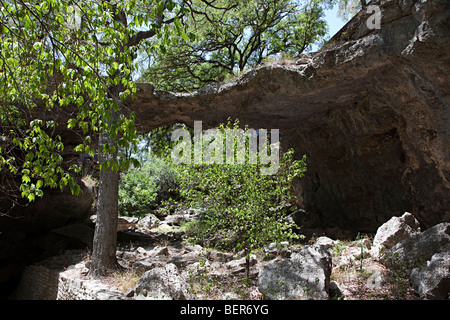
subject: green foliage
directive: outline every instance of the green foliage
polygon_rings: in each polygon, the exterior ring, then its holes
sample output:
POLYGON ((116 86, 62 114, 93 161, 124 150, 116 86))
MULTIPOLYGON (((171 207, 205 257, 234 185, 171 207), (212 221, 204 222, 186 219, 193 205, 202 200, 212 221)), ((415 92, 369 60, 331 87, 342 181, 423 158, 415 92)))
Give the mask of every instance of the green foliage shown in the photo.
MULTIPOLYGON (((330 0, 261 0, 217 1, 214 7, 208 6, 206 1, 196 0, 187 4, 191 13, 183 18, 185 32, 174 38, 175 46, 165 46, 163 50, 149 50, 150 66, 140 80, 153 83, 159 89, 177 91, 191 91, 207 84, 223 80, 228 77, 249 67, 259 66, 265 58, 281 53, 292 54, 299 54, 326 34, 326 23, 323 19, 324 13, 323 8, 330 0)), ((156 44, 153 48, 162 46, 156 44)))
POLYGON ((150 180, 147 172, 141 169, 137 170, 132 170, 125 175, 122 179, 119 188, 119 214, 127 216, 141 216, 147 214, 149 210, 155 206, 155 201, 157 193, 156 190, 156 186, 153 181, 150 180))
POLYGON ((177 187, 176 180, 176 171, 172 168, 168 162, 163 159, 153 155, 148 157, 147 161, 142 167, 130 170, 122 177, 119 187, 119 214, 127 216, 142 216, 149 213, 150 210, 156 208, 164 200, 174 194, 177 187))
MULTIPOLYGON (((192 240, 201 244, 223 250, 229 250, 244 251, 247 257, 255 250, 271 242, 279 242, 298 236, 292 232, 292 225, 282 221, 285 213, 283 209, 293 197, 292 190, 292 179, 301 177, 306 170, 305 157, 300 160, 293 160, 293 150, 289 150, 281 156, 279 172, 273 176, 261 174, 261 164, 251 164, 247 162, 242 164, 217 164, 183 165, 178 166, 180 185, 180 195, 192 206, 198 205, 208 208, 205 212, 190 230, 194 233, 192 240)), ((237 130, 238 123, 233 124, 229 122, 227 126, 221 125, 220 129, 223 133, 226 128, 237 130)))
MULTIPOLYGON (((73 175, 80 170, 75 166, 66 169, 62 164, 61 154, 64 147, 60 137, 56 133, 54 121, 40 121, 41 114, 33 111, 38 106, 45 110, 51 115, 61 112, 71 115, 66 127, 82 138, 83 142, 74 148, 75 152, 94 154, 92 134, 106 133, 115 145, 101 144, 99 153, 115 155, 118 148, 136 148, 136 132, 133 115, 127 115, 121 111, 124 100, 134 96, 136 89, 132 76, 136 69, 137 46, 153 46, 147 39, 157 37, 160 44, 170 45, 172 36, 183 31, 179 28, 179 18, 187 13, 186 9, 173 1, 159 0, 100 1, 92 0, 46 0, 19 1, 0 0, 0 172, 1 176, 18 177, 21 181, 22 196, 32 201, 43 194, 43 187, 70 187, 75 195, 81 191, 73 175), (177 28, 171 27, 177 21, 177 28)), ((113 158, 100 164, 102 169, 125 170, 131 165, 138 166, 138 160, 127 157, 113 158)))
POLYGON ((184 128, 192 132, 193 130, 181 124, 173 124, 175 125, 166 126, 157 128, 151 131, 150 134, 151 141, 147 142, 151 147, 151 152, 156 155, 160 157, 165 157, 169 156, 173 146, 173 142, 171 140, 171 133, 176 129, 180 127, 184 128))
POLYGON ((337 0, 338 10, 338 15, 341 19, 346 20, 348 20, 353 16, 360 10, 362 9, 362 4, 366 5, 364 4, 367 2, 363 0, 337 0))

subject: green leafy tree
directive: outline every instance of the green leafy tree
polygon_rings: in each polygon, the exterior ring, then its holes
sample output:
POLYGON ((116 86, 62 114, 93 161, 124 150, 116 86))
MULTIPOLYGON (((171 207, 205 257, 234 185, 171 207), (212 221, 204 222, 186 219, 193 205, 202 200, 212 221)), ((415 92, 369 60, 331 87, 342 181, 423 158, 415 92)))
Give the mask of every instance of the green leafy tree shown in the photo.
MULTIPOLYGON (((306 0, 302 1, 294 0, 244 0, 240 1, 219 1, 216 6, 207 6, 206 1, 194 1, 188 4, 191 13, 183 18, 186 31, 182 36, 175 37, 176 46, 166 47, 162 50, 149 50, 150 63, 149 67, 140 80, 154 83, 158 89, 177 91, 190 91, 211 83, 223 80, 250 67, 255 67, 261 64, 265 58, 282 53, 294 55, 301 53, 316 41, 321 39, 326 33, 326 23, 323 19, 324 15, 324 8, 330 0, 306 0), (218 7, 221 3, 230 9, 225 11, 218 7)), ((163 48, 157 44, 153 47, 163 48)))
MULTIPOLYGON (((294 196, 292 192, 292 182, 295 177, 300 178, 306 171, 305 156, 300 160, 293 160, 293 150, 288 151, 282 155, 279 162, 280 166, 278 172, 274 175, 265 175, 261 173, 261 162, 259 158, 256 164, 249 162, 248 153, 238 153, 238 145, 236 140, 234 144, 236 161, 234 164, 226 164, 225 158, 222 164, 187 164, 179 166, 180 188, 180 195, 191 205, 198 205, 208 208, 193 228, 194 234, 193 240, 208 246, 223 249, 231 249, 244 252, 247 264, 247 277, 249 273, 249 262, 250 254, 255 250, 271 242, 279 242, 299 236, 292 232, 292 225, 283 221, 288 203, 294 196), (238 162, 239 157, 243 157, 244 161, 238 162)), ((227 126, 221 125, 220 130, 223 134, 221 143, 226 143, 225 129, 239 130, 237 121, 233 125, 229 122, 227 126)), ((246 138, 247 150, 250 141, 246 138)))
POLYGON ((338 15, 341 19, 346 20, 348 20, 353 16, 359 11, 367 6, 366 1, 367 0, 334 0, 334 5, 338 5, 338 15))
POLYGON ((119 171, 127 169, 130 164, 138 166, 138 162, 127 157, 118 157, 118 148, 135 148, 137 140, 133 114, 128 114, 124 105, 125 100, 133 97, 136 87, 132 77, 138 66, 135 62, 139 46, 153 46, 148 40, 154 37, 161 39, 160 44, 172 45, 171 38, 182 31, 180 20, 188 11, 184 1, 154 0, 103 1, 99 0, 1 0, 0 5, 0 105, 1 119, 0 168, 2 177, 19 178, 21 195, 32 201, 43 194, 45 187, 65 189, 68 185, 75 195, 81 191, 76 181, 77 166, 65 167, 61 154, 65 146, 55 128, 57 114, 70 114, 67 127, 82 138, 83 143, 74 148, 75 152, 94 154, 93 135, 98 135, 99 147, 100 177, 97 207, 97 219, 90 272, 94 276, 105 276, 106 270, 116 268, 116 250, 119 171))

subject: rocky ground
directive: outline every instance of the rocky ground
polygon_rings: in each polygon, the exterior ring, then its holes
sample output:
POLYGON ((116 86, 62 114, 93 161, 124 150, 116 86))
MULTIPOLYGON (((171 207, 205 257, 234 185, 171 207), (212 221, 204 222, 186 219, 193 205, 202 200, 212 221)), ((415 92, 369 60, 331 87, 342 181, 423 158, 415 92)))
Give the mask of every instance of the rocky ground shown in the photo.
POLYGON ((421 232, 419 225, 412 214, 406 213, 400 217, 394 217, 380 227, 374 237, 363 235, 351 240, 333 239, 317 234, 296 243, 270 244, 252 255, 250 261, 250 276, 246 276, 245 259, 241 253, 217 251, 189 243, 186 224, 196 218, 197 212, 192 209, 170 214, 166 212, 157 212, 141 219, 121 217, 119 221, 117 258, 121 268, 111 271, 108 277, 100 279, 89 279, 89 252, 67 253, 26 269, 16 294, 15 299, 94 299, 109 300, 114 299, 239 300, 286 299, 345 300, 386 300, 448 299, 450 290, 450 223, 443 223, 421 232), (38 283, 34 279, 47 279, 38 283))
MULTIPOLYGON (((113 273, 103 281, 123 292, 128 299, 145 299, 151 296, 150 290, 140 283, 145 273, 153 269, 152 280, 157 278, 162 288, 152 288, 164 295, 168 290, 173 297, 181 299, 237 299, 258 300, 270 298, 262 292, 258 286, 258 278, 263 267, 287 260, 295 253, 300 252, 306 246, 321 244, 327 247, 331 261, 331 271, 328 277, 330 299, 360 300, 389 299, 412 300, 420 299, 413 289, 410 282, 405 276, 387 268, 375 258, 372 248, 373 239, 368 236, 362 236, 353 241, 345 240, 334 240, 324 237, 313 237, 302 243, 284 243, 282 247, 277 249, 274 243, 251 256, 250 278, 245 277, 245 258, 238 253, 222 252, 205 248, 188 243, 183 224, 196 218, 192 211, 171 215, 163 214, 158 217, 151 215, 139 220, 134 218, 120 218, 118 261, 125 269, 113 273), (170 287, 181 287, 175 294, 170 287), (171 279, 164 279, 164 274, 171 274, 171 279), (170 281, 180 281, 175 285, 169 283, 170 281), (176 268, 168 268, 172 263, 176 268)), ((87 274, 87 267, 83 274, 87 274)))

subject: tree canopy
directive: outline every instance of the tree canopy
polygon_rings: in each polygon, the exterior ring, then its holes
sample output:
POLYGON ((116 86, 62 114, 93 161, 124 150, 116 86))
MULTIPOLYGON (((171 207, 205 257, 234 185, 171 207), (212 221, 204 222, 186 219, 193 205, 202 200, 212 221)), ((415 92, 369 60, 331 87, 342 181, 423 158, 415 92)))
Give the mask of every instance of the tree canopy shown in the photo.
MULTIPOLYGON (((5 0, 0 2, 0 101, 1 123, 0 168, 2 172, 21 176, 21 195, 32 201, 37 196, 42 196, 42 187, 70 187, 76 195, 80 190, 73 177, 73 173, 80 169, 75 166, 63 168, 61 154, 64 146, 59 136, 53 134, 54 120, 42 121, 39 115, 30 115, 38 105, 48 110, 63 109, 72 114, 67 124, 68 128, 83 137, 83 143, 76 147, 74 151, 94 154, 92 134, 106 132, 117 141, 117 145, 102 144, 100 151, 113 154, 118 147, 127 147, 136 143, 136 133, 133 118, 120 111, 126 98, 131 97, 137 91, 132 76, 138 66, 134 61, 137 55, 137 46, 152 46, 144 41, 155 36, 168 43, 171 34, 178 31, 168 27, 187 13, 187 8, 170 1, 133 0, 127 1, 67 0, 24 1, 20 0, 5 0), (19 149, 26 156, 20 157, 19 149), (118 113, 112 120, 114 111, 118 113)), ((130 164, 127 158, 102 162, 103 168, 111 167, 115 170, 124 169, 130 164)))
POLYGON ((331 2, 322 0, 242 0, 240 1, 218 1, 215 6, 207 6, 205 1, 193 1, 187 5, 189 12, 183 19, 184 34, 174 37, 175 45, 168 47, 163 44, 159 38, 154 40, 155 45, 146 51, 149 57, 149 67, 139 80, 153 83, 159 89, 175 91, 190 91, 211 83, 223 80, 232 75, 260 65, 267 58, 281 53, 289 55, 297 55, 306 50, 310 45, 319 40, 326 34, 327 27, 324 17, 324 8, 331 2), (222 10, 226 5, 228 10, 222 10))
POLYGON ((70 116, 66 127, 80 137, 82 143, 75 147, 74 152, 94 154, 98 150, 101 171, 97 204, 97 218, 92 257, 92 275, 104 275, 107 269, 113 268, 115 263, 119 170, 125 170, 132 163, 136 165, 140 164, 126 157, 118 157, 118 148, 136 148, 137 136, 133 115, 128 115, 124 101, 135 94, 136 87, 132 77, 137 67, 135 61, 139 45, 152 46, 146 40, 156 36, 162 43, 169 44, 173 34, 183 31, 178 20, 187 13, 186 1, 148 0, 111 1, 106 0, 1 0, 0 5, 0 108, 1 116, 0 172, 2 180, 12 182, 1 191, 15 203, 18 189, 21 196, 33 201, 48 187, 65 189, 68 185, 74 194, 81 192, 75 175, 80 170, 75 164, 67 168, 63 162, 62 152, 65 147, 61 138, 56 132, 56 119, 45 118, 35 110, 45 110, 55 114, 62 111, 70 116), (99 135, 98 146, 93 144, 93 135, 99 135))

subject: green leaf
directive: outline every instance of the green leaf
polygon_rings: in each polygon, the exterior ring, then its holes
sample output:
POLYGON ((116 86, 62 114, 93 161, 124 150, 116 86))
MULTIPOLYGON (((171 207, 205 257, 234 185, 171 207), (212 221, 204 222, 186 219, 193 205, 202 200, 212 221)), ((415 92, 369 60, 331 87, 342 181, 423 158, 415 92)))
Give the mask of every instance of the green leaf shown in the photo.
POLYGON ((72 119, 74 118, 68 120, 68 128, 71 129, 75 127, 77 122, 76 119, 72 119))
POLYGON ((27 197, 30 203, 31 202, 35 201, 35 194, 33 193, 29 193, 27 196, 27 197))

